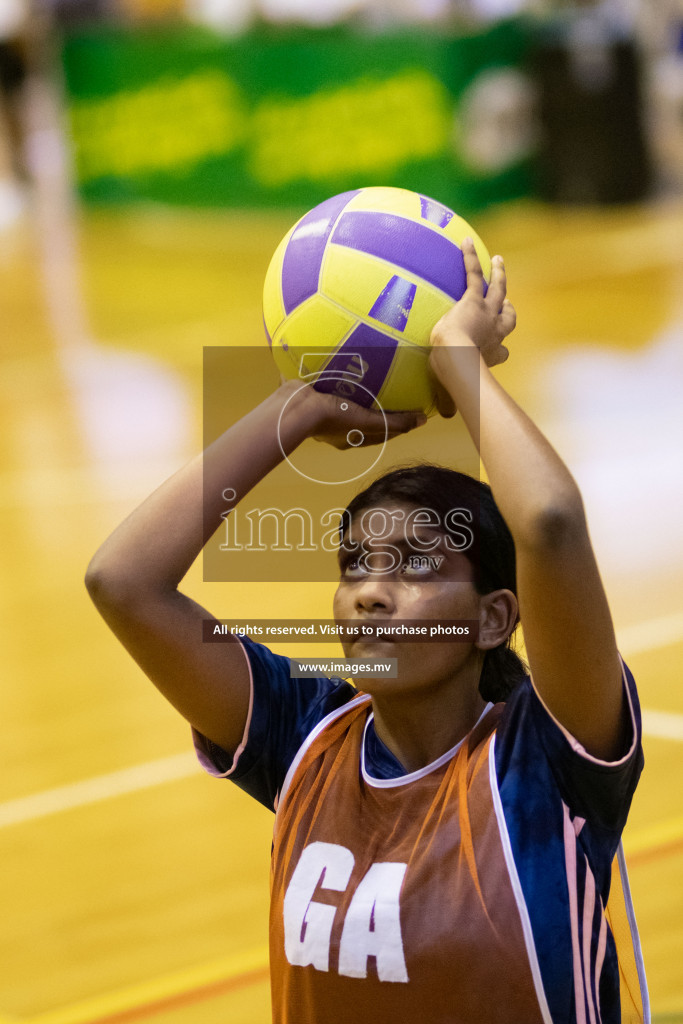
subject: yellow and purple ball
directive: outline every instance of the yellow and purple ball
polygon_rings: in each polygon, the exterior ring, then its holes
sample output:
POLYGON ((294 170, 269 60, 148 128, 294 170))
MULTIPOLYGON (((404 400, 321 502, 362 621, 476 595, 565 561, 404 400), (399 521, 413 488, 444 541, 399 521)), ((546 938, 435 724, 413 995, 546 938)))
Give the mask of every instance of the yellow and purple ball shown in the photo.
POLYGON ((432 327, 465 291, 466 277, 460 243, 469 235, 474 240, 486 281, 490 279, 491 263, 487 249, 468 223, 446 206, 418 193, 394 187, 367 187, 331 197, 304 215, 283 238, 269 265, 264 284, 264 324, 276 363, 283 377, 296 378, 365 406, 390 410, 420 409, 430 413, 434 407, 433 387, 427 366, 432 327))

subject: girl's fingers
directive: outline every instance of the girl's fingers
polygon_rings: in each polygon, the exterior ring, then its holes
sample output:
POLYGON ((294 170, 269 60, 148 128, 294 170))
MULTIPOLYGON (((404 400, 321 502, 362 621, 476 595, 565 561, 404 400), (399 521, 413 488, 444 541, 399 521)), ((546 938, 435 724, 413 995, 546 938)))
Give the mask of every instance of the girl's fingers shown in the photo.
POLYGON ((516 311, 510 300, 505 299, 503 303, 501 312, 499 318, 499 322, 503 331, 503 336, 509 335, 514 329, 516 325, 516 311))
POLYGON ((491 278, 486 295, 486 299, 487 305, 497 313, 502 311, 506 298, 506 276, 503 258, 500 256, 493 256, 492 263, 491 278))
POLYGON ((312 436, 316 440, 330 444, 340 449, 385 443, 389 439, 412 430, 426 422, 427 418, 421 410, 384 413, 374 409, 366 409, 347 399, 342 399, 332 395, 316 392, 317 399, 325 411, 325 415, 321 417, 320 426, 312 436))
MULTIPOLYGON (((343 448, 378 444, 397 436, 408 432, 426 423, 427 419, 426 415, 420 411, 393 412, 381 413, 374 410, 356 409, 357 414, 353 419, 339 424, 340 428, 334 435, 337 446, 343 448)), ((321 440, 327 440, 324 435, 317 438, 321 440)))
POLYGON ((427 419, 424 413, 417 411, 410 411, 398 413, 386 412, 386 428, 389 433, 396 434, 406 432, 426 423, 427 419))
POLYGON ((473 240, 467 236, 462 242, 460 247, 462 251, 467 282, 467 288, 475 290, 479 295, 483 294, 483 273, 473 240))

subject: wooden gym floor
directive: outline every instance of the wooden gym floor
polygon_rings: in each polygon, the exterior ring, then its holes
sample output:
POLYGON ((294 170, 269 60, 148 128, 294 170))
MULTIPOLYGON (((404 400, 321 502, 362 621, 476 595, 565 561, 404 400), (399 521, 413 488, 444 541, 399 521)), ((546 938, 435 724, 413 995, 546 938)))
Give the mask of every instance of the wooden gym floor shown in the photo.
MULTIPOLYGON (((188 730, 117 645, 89 603, 81 581, 87 561, 101 540, 148 491, 201 445, 201 359, 205 344, 263 345, 259 293, 270 253, 299 210, 267 215, 143 211, 55 213, 40 205, 0 238, 1 350, 0 533, 3 543, 0 630, 4 680, 0 702, 5 770, 0 781, 0 1024, 96 1024, 147 1021, 163 1024, 264 1024, 269 1020, 266 944, 271 815, 228 785, 212 781, 195 767, 188 730)), ((680 454, 683 372, 683 203, 673 201, 622 210, 568 211, 518 204, 477 217, 476 226, 493 251, 504 252, 519 319, 509 363, 497 372, 516 397, 538 418, 582 484, 624 654, 639 681, 645 716, 646 769, 633 806, 625 842, 656 1021, 683 1021, 683 700, 679 677, 683 651, 683 460, 680 454)), ((204 584, 196 571, 186 588, 220 617, 277 616, 285 588, 204 584)), ((291 614, 314 617, 329 607, 330 587, 286 587, 291 614)), ((433 420, 425 429, 438 450, 441 425, 433 420)))

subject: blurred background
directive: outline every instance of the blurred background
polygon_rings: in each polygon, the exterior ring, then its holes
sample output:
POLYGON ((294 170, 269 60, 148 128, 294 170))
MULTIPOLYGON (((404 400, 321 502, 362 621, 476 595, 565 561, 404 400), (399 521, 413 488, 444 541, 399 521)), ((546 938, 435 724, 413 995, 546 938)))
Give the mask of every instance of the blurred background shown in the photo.
MULTIPOLYGON (((304 211, 333 193, 370 184, 397 185, 429 194, 469 218, 492 252, 504 252, 519 324, 499 378, 540 423, 580 481, 623 652, 640 683, 647 763, 624 839, 656 1022, 683 1022, 683 702, 679 682, 683 640, 683 287, 683 3, 673 0, 0 0, 0 608, 3 672, 0 706, 4 771, 0 780, 0 1024, 88 1024, 149 1019, 167 1024, 265 1024, 270 1019, 267 973, 267 905, 271 815, 229 786, 203 777, 190 750, 189 731, 122 651, 89 604, 81 580, 92 552, 129 510, 202 445, 202 356, 205 345, 264 346, 260 292, 266 267, 281 236, 304 211)), ((198 565, 185 588, 219 618, 265 616, 328 616, 332 587, 204 583, 198 565)), ((437 460, 447 435, 433 419, 423 435, 437 460)))

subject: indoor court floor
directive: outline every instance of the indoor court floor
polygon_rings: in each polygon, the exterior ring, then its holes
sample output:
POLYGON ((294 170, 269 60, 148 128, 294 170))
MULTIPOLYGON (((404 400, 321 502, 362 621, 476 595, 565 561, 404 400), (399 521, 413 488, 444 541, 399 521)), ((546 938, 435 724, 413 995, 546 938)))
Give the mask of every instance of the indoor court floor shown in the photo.
MULTIPOLYGON (((201 446, 203 345, 264 345, 259 302, 263 275, 278 240, 301 211, 249 214, 143 210, 59 212, 40 202, 29 215, 0 235, 0 532, 2 552, 0 636, 4 671, 0 707, 4 769, 0 781, 0 1024, 96 1024, 149 1021, 155 1024, 264 1024, 268 1021, 267 918, 271 814, 235 789, 201 774, 191 751, 189 730, 120 648, 91 605, 82 582, 87 562, 105 536, 153 487, 201 446)), ((624 654, 639 683, 644 715, 646 765, 624 840, 656 1023, 683 1021, 683 692, 680 683, 683 643, 683 202, 666 199, 644 207, 569 211, 524 202, 485 212, 473 221, 492 252, 504 252, 518 322, 508 363, 495 371, 517 399, 534 414, 578 476, 624 654)), ((219 618, 277 617, 286 598, 289 616, 328 615, 332 586, 203 583, 198 567, 185 588, 219 618)), ((438 459, 446 426, 434 418, 424 428, 422 444, 438 459)))

